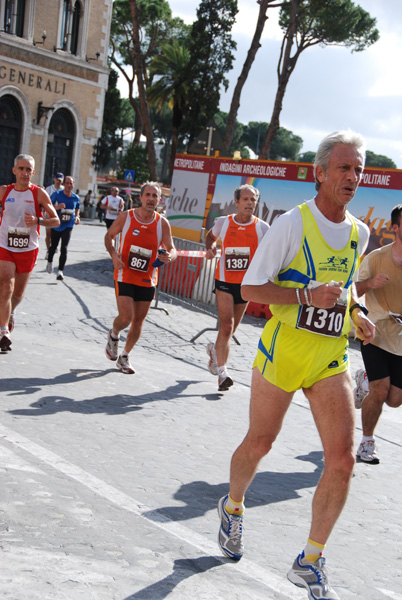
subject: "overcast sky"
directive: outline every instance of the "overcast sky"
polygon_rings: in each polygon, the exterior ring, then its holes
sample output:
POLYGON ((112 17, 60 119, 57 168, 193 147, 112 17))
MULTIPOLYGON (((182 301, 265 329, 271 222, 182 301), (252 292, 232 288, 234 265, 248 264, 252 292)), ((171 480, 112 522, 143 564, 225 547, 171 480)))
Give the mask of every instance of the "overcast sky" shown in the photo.
MULTIPOLYGON (((398 168, 402 169, 402 0, 361 0, 355 2, 377 19, 377 27, 380 32, 380 40, 365 51, 352 53, 348 48, 315 46, 303 52, 290 79, 284 99, 280 124, 304 140, 302 151, 316 150, 318 143, 326 134, 339 129, 350 128, 362 133, 367 140, 369 150, 392 158, 398 168)), ((277 9, 268 9, 270 17, 265 26, 262 43, 242 94, 238 120, 245 124, 251 121, 270 121, 277 84, 276 70, 282 33, 277 23, 277 9)), ((228 112, 234 87, 246 56, 255 28, 258 12, 257 0, 239 0, 239 11, 233 31, 233 37, 237 43, 236 62, 228 77, 230 81, 228 92, 221 95, 220 109, 228 112)), ((189 24, 195 20, 199 0, 169 0, 173 15, 180 17, 189 24)))

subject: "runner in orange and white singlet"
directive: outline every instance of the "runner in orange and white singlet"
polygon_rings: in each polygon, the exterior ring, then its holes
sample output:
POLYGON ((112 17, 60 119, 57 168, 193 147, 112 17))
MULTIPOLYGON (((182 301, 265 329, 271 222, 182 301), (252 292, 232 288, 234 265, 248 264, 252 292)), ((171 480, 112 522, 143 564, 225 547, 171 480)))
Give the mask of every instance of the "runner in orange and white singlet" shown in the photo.
POLYGON ((14 311, 22 299, 32 271, 36 263, 39 246, 39 236, 40 224, 49 227, 58 227, 59 219, 46 191, 30 182, 35 172, 35 162, 33 156, 22 154, 15 157, 13 171, 17 183, 0 187, 0 203, 2 207, 0 218, 0 352, 6 352, 11 350, 11 342, 10 333, 14 326, 14 311), (42 212, 46 213, 47 217, 42 219, 42 212))
POLYGON ((158 269, 151 264, 158 258, 164 264, 176 259, 176 253, 168 221, 156 211, 161 195, 161 189, 158 183, 148 182, 142 186, 140 196, 141 206, 127 211, 119 215, 108 231, 105 237, 105 245, 113 261, 115 286, 118 315, 114 320, 112 328, 109 332, 106 348, 106 357, 116 362, 116 366, 124 373, 131 374, 135 371, 129 361, 129 354, 140 337, 143 324, 154 296, 157 283, 158 269), (124 349, 119 356, 118 345, 120 332, 130 325, 124 349), (120 241, 118 251, 114 249, 114 240, 120 233, 120 241), (162 249, 166 250, 165 254, 157 252, 162 249))
POLYGON ((230 339, 235 332, 243 316, 248 303, 241 297, 240 288, 244 276, 259 244, 269 227, 267 223, 253 215, 259 198, 259 191, 251 185, 242 185, 234 191, 234 198, 238 213, 227 216, 219 217, 213 227, 208 233, 206 239, 206 259, 213 259, 216 255, 216 241, 221 238, 221 254, 218 260, 215 276, 215 290, 218 310, 219 330, 215 344, 211 342, 207 344, 207 353, 210 358, 208 367, 211 373, 218 376, 218 391, 224 391, 233 385, 233 381, 228 372, 226 366, 230 349, 230 339))

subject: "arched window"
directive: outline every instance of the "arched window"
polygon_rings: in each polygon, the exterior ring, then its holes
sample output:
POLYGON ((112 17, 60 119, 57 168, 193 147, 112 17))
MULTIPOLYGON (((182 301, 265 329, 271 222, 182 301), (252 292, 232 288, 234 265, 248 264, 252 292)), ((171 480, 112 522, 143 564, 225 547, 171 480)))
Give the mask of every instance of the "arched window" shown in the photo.
POLYGON ((22 113, 21 108, 17 100, 11 95, 5 95, 0 98, 0 137, 1 141, 0 148, 0 185, 11 183, 14 180, 12 170, 14 158, 20 153, 20 147, 22 124, 22 113))
POLYGON ((78 54, 79 45, 80 27, 82 15, 82 8, 81 3, 77 0, 74 3, 70 0, 63 0, 63 9, 61 33, 60 44, 60 48, 65 51, 75 54, 78 54))
POLYGON ((8 33, 13 34, 19 37, 24 37, 24 26, 25 14, 26 0, 5 0, 4 23, 4 31, 8 33))

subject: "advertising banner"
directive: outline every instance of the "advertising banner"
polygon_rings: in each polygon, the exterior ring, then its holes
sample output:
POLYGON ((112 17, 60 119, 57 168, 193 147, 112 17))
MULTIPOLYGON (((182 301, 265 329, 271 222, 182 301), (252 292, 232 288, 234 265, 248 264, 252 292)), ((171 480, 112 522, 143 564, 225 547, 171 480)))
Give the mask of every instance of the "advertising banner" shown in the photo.
POLYGON ((194 241, 199 242, 202 228, 204 223, 209 177, 210 162, 209 158, 199 157, 188 158, 179 156, 175 161, 175 165, 169 197, 167 203, 166 216, 170 223, 174 235, 180 237, 194 241))
MULTIPOLYGON (((278 162, 236 161, 222 160, 219 163, 216 159, 212 166, 216 174, 214 194, 206 224, 207 231, 212 226, 217 216, 235 212, 235 204, 233 198, 233 190, 244 183, 252 185, 260 191, 260 201, 256 211, 257 216, 270 224, 281 214, 316 195, 313 168, 312 164, 278 162)), ((371 235, 367 252, 393 241, 394 237, 391 229, 390 214, 394 206, 402 203, 402 170, 386 169, 382 170, 366 167, 360 185, 348 209, 351 214, 365 222, 370 227, 371 235)))
MULTIPOLYGON (((177 155, 174 175, 172 183, 170 200, 173 199, 173 210, 167 213, 172 226, 182 222, 182 228, 200 232, 203 225, 201 215, 206 206, 207 192, 210 199, 205 216, 205 229, 209 230, 218 216, 230 214, 236 212, 233 193, 238 186, 245 184, 254 185, 260 192, 260 201, 256 211, 256 215, 270 224, 281 214, 316 195, 313 169, 313 165, 306 163, 227 159, 221 158, 177 155), (186 218, 190 213, 197 216, 193 217, 186 218), (191 219, 193 227, 188 226, 191 219)), ((402 203, 402 171, 394 169, 377 169, 366 167, 358 190, 348 209, 354 216, 364 221, 370 227, 371 235, 368 251, 393 241, 394 236, 391 230, 390 215, 393 207, 402 203)), ((200 237, 186 238, 200 241, 200 237)))

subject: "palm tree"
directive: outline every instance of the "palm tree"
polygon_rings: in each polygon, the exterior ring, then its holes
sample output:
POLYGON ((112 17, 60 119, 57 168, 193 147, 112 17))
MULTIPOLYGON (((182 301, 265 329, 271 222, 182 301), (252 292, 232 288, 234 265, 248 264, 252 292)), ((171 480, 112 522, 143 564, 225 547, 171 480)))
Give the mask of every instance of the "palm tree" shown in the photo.
POLYGON ((158 78, 147 90, 147 95, 149 103, 154 106, 159 111, 163 111, 167 103, 172 110, 172 128, 173 132, 172 136, 170 152, 170 163, 169 170, 171 178, 173 172, 174 162, 177 149, 179 131, 188 99, 189 83, 189 75, 190 53, 186 47, 181 45, 176 39, 162 48, 161 54, 155 57, 150 66, 150 75, 158 78))

